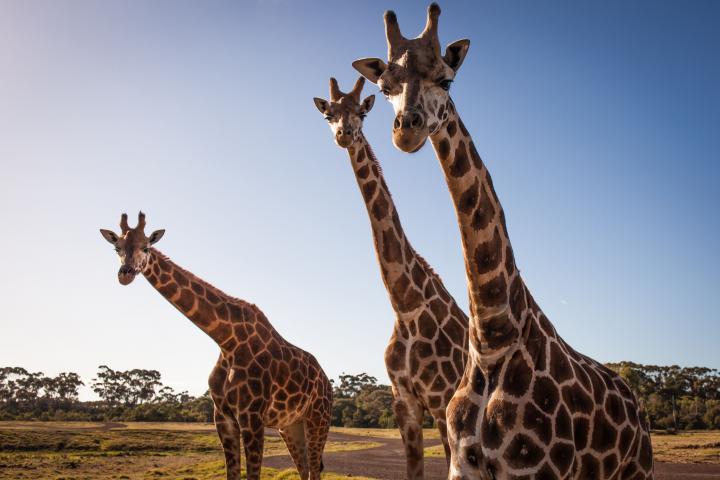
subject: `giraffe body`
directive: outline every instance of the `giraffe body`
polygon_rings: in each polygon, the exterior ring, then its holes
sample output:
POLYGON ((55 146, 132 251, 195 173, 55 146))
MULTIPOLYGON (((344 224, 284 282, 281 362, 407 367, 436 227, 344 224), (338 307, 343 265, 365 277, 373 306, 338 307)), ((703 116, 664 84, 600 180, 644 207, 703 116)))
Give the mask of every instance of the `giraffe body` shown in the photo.
POLYGON ((447 405, 460 380, 467 358, 467 343, 468 319, 445 288, 441 279, 410 244, 405 234, 380 166, 361 129, 362 119, 372 106, 373 96, 360 103, 361 78, 349 94, 341 93, 335 80, 331 79, 331 102, 315 98, 316 105, 328 120, 335 135, 336 143, 347 149, 353 169, 369 215, 375 247, 383 279, 396 315, 393 332, 385 352, 385 361, 394 397, 394 410, 405 448, 408 479, 423 479, 423 416, 426 411, 433 417, 439 429, 448 461, 449 457, 445 413, 447 405))
POLYGON ((259 480, 262 461, 265 427, 277 428, 286 443, 302 479, 319 480, 322 467, 322 454, 329 428, 332 403, 332 390, 330 382, 314 356, 286 341, 273 327, 260 309, 252 304, 228 295, 180 267, 150 245, 158 240, 162 233, 154 232, 149 238, 144 235, 144 217, 141 213, 138 228, 128 229, 126 215, 121 222, 122 237, 108 230, 101 230, 104 237, 116 246, 122 264, 119 274, 121 283, 128 284, 140 272, 167 300, 215 341, 222 350, 209 378, 209 388, 215 407, 215 424, 224 450, 228 480, 241 480, 241 448, 246 456, 247 480, 259 480))
POLYGON ((389 63, 376 58, 358 60, 353 64, 363 75, 380 86, 393 105, 396 115, 393 127, 393 141, 398 148, 407 152, 418 151, 429 137, 442 168, 457 213, 465 261, 470 300, 469 359, 460 384, 447 409, 448 432, 451 455, 450 478, 454 480, 485 479, 596 479, 639 480, 653 478, 653 460, 648 428, 636 398, 622 378, 599 363, 579 353, 562 340, 534 300, 517 270, 502 208, 488 173, 447 92, 470 46, 466 39, 452 43, 441 56, 437 31, 440 8, 435 3, 429 7, 426 28, 418 38, 407 40, 401 35, 394 12, 385 15, 389 63))

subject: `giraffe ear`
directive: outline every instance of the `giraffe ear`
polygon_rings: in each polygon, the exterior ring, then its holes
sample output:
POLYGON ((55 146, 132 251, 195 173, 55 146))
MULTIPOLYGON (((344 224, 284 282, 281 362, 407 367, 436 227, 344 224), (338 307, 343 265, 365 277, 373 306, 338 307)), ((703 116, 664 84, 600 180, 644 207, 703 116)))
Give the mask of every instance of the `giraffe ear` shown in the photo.
POLYGON ((157 243, 163 236, 165 232, 164 228, 153 232, 148 239, 148 240, 151 245, 157 243))
POLYGON ((384 61, 378 58, 362 58, 353 62, 352 65, 357 71, 371 82, 376 83, 381 75, 386 71, 387 67, 384 61))
POLYGON ((363 101, 360 108, 361 113, 364 114, 368 113, 372 108, 374 104, 375 99, 375 95, 371 95, 366 98, 363 101))
POLYGON ((116 244, 119 239, 119 238, 115 233, 110 230, 102 229, 100 229, 100 232, 103 237, 104 238, 110 243, 114 245, 115 244, 116 244))
POLYGON ((451 67, 456 72, 457 72, 464 60, 469 48, 470 40, 466 39, 462 39, 454 42, 448 45, 443 59, 447 65, 451 67))
POLYGON ((314 97, 313 100, 315 104, 319 111, 323 114, 325 114, 329 112, 329 103, 325 100, 320 98, 314 97))

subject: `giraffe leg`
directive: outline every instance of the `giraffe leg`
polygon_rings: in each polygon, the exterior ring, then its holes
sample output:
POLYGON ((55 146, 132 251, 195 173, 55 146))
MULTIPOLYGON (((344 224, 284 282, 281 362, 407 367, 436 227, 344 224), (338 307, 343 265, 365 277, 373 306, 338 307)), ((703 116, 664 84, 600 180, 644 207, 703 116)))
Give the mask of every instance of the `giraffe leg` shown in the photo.
POLYGON ((308 461, 309 471, 309 480, 319 480, 323 467, 322 457, 330 426, 330 420, 329 415, 323 414, 322 411, 314 411, 305 421, 305 432, 307 440, 308 461))
POLYGON ((284 441, 297 468, 301 480, 308 480, 308 456, 306 444, 305 429, 304 422, 300 421, 294 424, 279 430, 280 435, 284 441))
POLYGON ((235 418, 222 412, 216 407, 214 411, 214 420, 217 432, 223 447, 225 458, 227 480, 241 480, 241 456, 240 433, 240 427, 235 418))
POLYGON ((245 412, 240 414, 239 418, 240 430, 244 448, 246 461, 246 480, 260 480, 260 475, 263 456, 264 436, 264 425, 260 414, 251 412, 245 412))
POLYGON ((424 477, 424 466, 423 459, 424 455, 423 446, 423 438, 422 423, 424 410, 417 398, 401 390, 395 397, 393 404, 393 408, 403 442, 406 456, 407 476, 407 480, 422 480, 424 477))
POLYGON ((442 444, 444 448, 446 461, 448 469, 450 465, 450 449, 448 439, 447 426, 445 418, 443 413, 442 417, 435 416, 436 425, 440 433, 442 444))

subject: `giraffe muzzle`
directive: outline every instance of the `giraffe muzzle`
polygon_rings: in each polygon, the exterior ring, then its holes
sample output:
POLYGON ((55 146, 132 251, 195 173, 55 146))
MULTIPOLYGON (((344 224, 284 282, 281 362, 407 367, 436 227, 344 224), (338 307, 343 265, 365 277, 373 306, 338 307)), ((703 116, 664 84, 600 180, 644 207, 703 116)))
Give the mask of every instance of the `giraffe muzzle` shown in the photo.
POLYGON ((398 113, 393 124, 393 143, 399 149, 407 153, 414 153, 421 149, 425 142, 429 134, 424 116, 418 108, 414 108, 409 110, 398 113))
POLYGON ((135 271, 132 267, 128 266, 122 266, 118 272, 118 278, 119 282, 123 285, 127 285, 131 283, 134 279, 136 275, 135 271))

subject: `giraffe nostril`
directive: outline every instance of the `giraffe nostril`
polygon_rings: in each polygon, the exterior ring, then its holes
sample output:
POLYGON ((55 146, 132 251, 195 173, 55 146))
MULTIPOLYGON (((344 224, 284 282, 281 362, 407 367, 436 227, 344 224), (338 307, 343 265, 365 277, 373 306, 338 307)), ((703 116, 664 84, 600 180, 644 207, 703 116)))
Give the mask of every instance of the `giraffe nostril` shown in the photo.
POLYGON ((401 122, 399 116, 397 116, 394 121, 393 127, 395 128, 393 129, 399 129, 401 125, 401 122))

